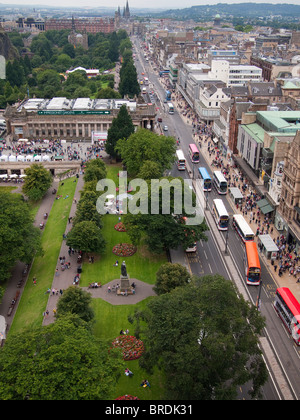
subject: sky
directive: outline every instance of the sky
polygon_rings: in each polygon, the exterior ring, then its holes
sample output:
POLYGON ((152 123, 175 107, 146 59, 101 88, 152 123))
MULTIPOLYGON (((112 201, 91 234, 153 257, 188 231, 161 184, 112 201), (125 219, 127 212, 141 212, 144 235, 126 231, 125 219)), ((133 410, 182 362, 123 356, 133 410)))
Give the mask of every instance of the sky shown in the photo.
MULTIPOLYGON (((88 5, 92 7, 112 7, 117 9, 118 5, 122 9, 126 3, 126 0, 64 0, 63 2, 60 0, 0 0, 0 3, 9 5, 13 4, 28 5, 43 5, 71 7, 85 7, 88 5)), ((178 0, 150 0, 128 0, 130 8, 149 8, 172 9, 181 9, 197 5, 210 5, 220 3, 225 3, 223 0, 184 0, 186 1, 178 0)), ((299 0, 285 0, 287 1, 279 0, 249 0, 249 2, 277 4, 278 3, 299 4, 299 0)), ((242 3, 247 1, 237 0, 230 0, 225 2, 228 3, 242 3)))

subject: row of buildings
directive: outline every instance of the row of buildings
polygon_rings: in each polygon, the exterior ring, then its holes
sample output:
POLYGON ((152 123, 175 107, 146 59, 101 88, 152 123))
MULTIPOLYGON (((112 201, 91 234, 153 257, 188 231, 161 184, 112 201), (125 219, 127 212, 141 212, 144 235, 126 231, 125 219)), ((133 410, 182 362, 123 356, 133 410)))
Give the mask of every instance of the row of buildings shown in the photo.
POLYGON ((300 31, 269 33, 267 29, 257 30, 249 34, 240 33, 231 28, 220 28, 218 19, 211 29, 197 33, 186 27, 181 30, 154 28, 144 37, 144 46, 154 66, 161 69, 169 70, 167 78, 170 88, 181 93, 200 120, 212 126, 213 140, 223 155, 233 159, 256 184, 265 198, 261 211, 272 217, 278 230, 286 236, 289 242, 294 242, 299 250, 300 242, 300 54, 300 31))

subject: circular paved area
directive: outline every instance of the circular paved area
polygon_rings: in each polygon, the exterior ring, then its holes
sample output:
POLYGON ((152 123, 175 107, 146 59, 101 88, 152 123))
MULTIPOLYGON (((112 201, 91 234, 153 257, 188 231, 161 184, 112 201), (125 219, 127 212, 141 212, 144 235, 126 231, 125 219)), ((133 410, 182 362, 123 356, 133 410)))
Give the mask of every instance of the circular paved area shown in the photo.
POLYGON ((136 290, 135 294, 124 296, 115 294, 117 292, 108 292, 108 287, 112 287, 118 283, 120 284, 120 279, 116 279, 110 282, 99 288, 93 289, 86 287, 82 287, 82 289, 90 293, 93 298, 100 298, 104 300, 113 305, 122 305, 135 304, 141 301, 149 296, 155 296, 156 294, 153 290, 154 286, 133 278, 130 278, 130 285, 133 281, 136 285, 136 290))

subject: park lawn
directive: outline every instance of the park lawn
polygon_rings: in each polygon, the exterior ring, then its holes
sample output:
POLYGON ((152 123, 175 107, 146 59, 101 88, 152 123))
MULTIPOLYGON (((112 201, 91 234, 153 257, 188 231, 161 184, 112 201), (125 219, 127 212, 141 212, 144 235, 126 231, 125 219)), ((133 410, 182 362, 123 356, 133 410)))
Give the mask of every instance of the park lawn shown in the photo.
MULTIPOLYGON (((129 335, 135 335, 134 326, 128 322, 128 316, 134 314, 135 309, 139 311, 144 310, 147 304, 153 297, 149 297, 144 300, 134 305, 113 305, 101 299, 92 299, 92 306, 95 312, 95 317, 94 334, 109 344, 119 335, 121 329, 129 329, 129 335)), ((117 383, 115 393, 109 397, 112 400, 122 395, 129 394, 137 397, 142 400, 159 400, 163 398, 164 380, 164 374, 156 368, 151 376, 143 369, 139 365, 139 360, 125 362, 125 367, 127 367, 134 373, 133 377, 127 377, 123 370, 117 383), (144 388, 139 385, 144 379, 148 379, 151 387, 144 388)))
POLYGON ((111 281, 120 279, 120 268, 122 261, 125 261, 130 278, 134 278, 150 284, 154 284, 156 280, 156 273, 162 264, 167 262, 166 254, 158 255, 150 253, 147 248, 143 243, 137 247, 137 251, 133 256, 127 257, 120 257, 113 254, 112 250, 114 246, 120 243, 132 243, 126 232, 119 232, 113 228, 119 221, 119 216, 108 214, 103 216, 103 225, 102 232, 106 242, 106 251, 100 256, 95 256, 95 260, 94 265, 84 261, 80 285, 87 286, 92 282, 101 282, 101 284, 105 284, 111 281), (117 259, 119 263, 119 267, 113 266, 117 259))
POLYGON ((17 189, 17 186, 13 186, 9 185, 7 186, 0 186, 0 193, 3 192, 11 192, 16 189, 17 189))
POLYGON ((51 288, 60 251, 62 240, 62 236, 65 232, 66 227, 74 195, 77 183, 73 182, 75 178, 69 178, 64 181, 64 185, 59 187, 57 194, 63 197, 58 200, 54 200, 54 202, 42 235, 42 246, 44 251, 44 255, 35 257, 15 315, 13 321, 10 331, 19 332, 25 327, 30 326, 37 326, 41 325, 43 318, 43 313, 47 305, 48 295, 44 292, 49 288, 51 288), (33 279, 34 275, 37 279, 37 284, 33 285, 33 279))

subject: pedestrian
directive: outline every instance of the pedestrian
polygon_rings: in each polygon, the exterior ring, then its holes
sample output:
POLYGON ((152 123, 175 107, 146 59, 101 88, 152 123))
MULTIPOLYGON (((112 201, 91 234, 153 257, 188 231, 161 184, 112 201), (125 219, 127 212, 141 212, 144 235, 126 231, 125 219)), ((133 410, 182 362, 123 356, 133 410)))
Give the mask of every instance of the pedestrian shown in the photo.
POLYGON ((56 312, 56 308, 53 308, 53 313, 55 317, 57 310, 56 312))
POLYGON ((36 285, 37 284, 37 280, 35 276, 33 278, 33 285, 36 285))
POLYGON ((59 275, 59 271, 57 267, 56 269, 55 276, 58 277, 59 275))

